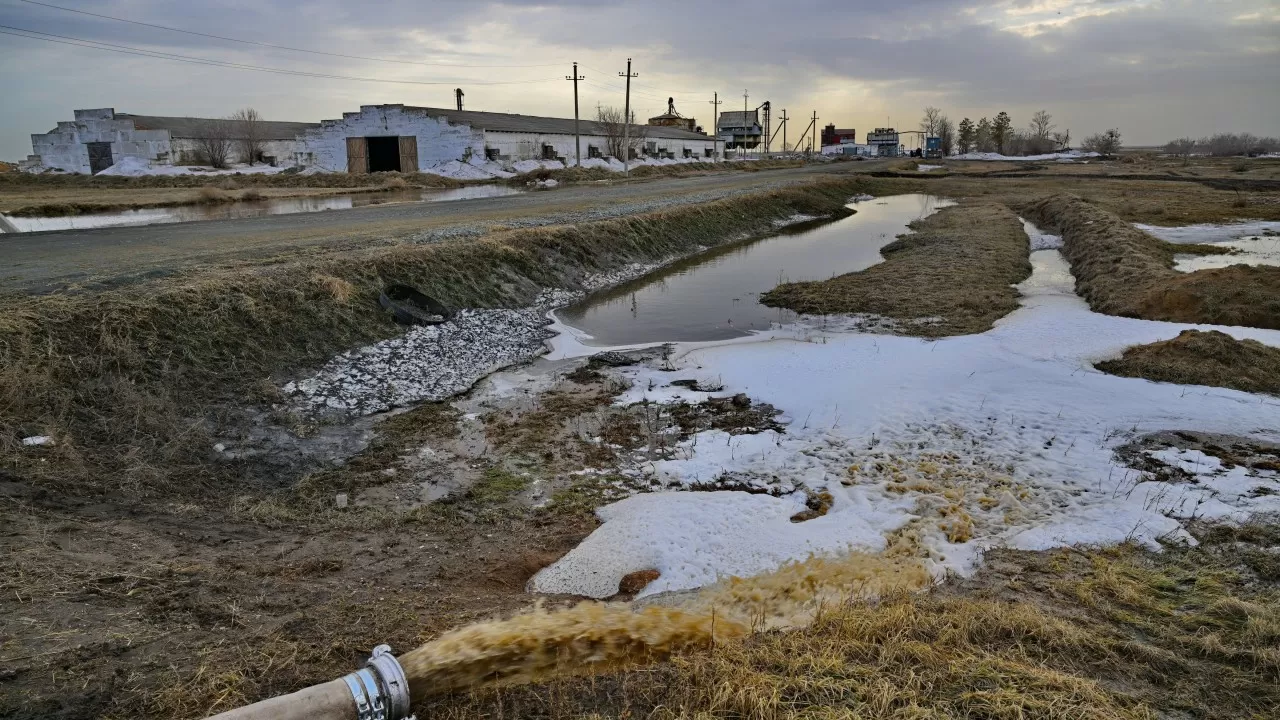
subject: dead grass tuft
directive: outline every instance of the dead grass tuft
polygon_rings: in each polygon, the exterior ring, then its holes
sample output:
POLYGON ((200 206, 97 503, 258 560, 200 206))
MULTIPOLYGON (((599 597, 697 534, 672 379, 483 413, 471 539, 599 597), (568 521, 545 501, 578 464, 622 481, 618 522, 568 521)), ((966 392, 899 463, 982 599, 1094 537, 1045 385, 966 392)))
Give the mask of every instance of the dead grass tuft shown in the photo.
POLYGON ((1181 274, 1173 269, 1173 255, 1191 249, 1166 243, 1138 229, 1114 215, 1070 194, 1058 194, 1023 208, 1028 217, 1043 227, 1055 227, 1064 237, 1063 252, 1072 265, 1077 290, 1097 312, 1128 317, 1191 323, 1206 323, 1280 329, 1280 267, 1239 265, 1181 274))
POLYGON ((1127 348, 1121 358, 1096 363, 1096 368, 1111 374, 1188 385, 1203 385, 1232 388, 1246 392, 1280 395, 1280 350, 1250 339, 1239 340, 1219 331, 1184 330, 1173 339, 1127 348))
POLYGON ((316 283, 326 290, 335 302, 342 303, 347 303, 356 292, 356 288, 352 283, 342 279, 328 275, 318 275, 312 276, 316 283))
POLYGON ((867 269, 826 280, 783 284, 762 296, 762 303, 815 315, 867 313, 902 321, 894 330, 902 334, 935 337, 981 332, 1017 307, 1018 292, 1010 286, 1029 276, 1028 241, 1016 216, 1004 206, 974 203, 951 207, 910 225, 915 232, 901 237, 881 249, 886 261, 867 269))
POLYGON ((214 204, 233 201, 235 198, 227 189, 211 186, 206 186, 199 189, 197 195, 198 201, 202 203, 214 204))

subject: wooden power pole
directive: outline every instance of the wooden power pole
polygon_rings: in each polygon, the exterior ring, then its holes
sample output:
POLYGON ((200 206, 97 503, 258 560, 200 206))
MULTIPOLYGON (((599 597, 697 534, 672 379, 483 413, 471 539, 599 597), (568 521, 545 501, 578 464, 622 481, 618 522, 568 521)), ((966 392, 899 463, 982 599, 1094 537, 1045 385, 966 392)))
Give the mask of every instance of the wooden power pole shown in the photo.
MULTIPOLYGON (((709 101, 713 106, 713 151, 719 156, 718 140, 718 107, 723 101, 718 101, 718 91, 713 93, 713 100, 709 101)), ((716 160, 723 160, 723 157, 719 157, 716 160)))
POLYGON ((631 122, 629 107, 630 85, 630 79, 639 75, 631 73, 631 58, 627 58, 627 71, 618 75, 626 77, 626 96, 624 108, 624 145, 623 149, 624 159, 624 175, 629 174, 629 157, 630 153, 629 136, 629 130, 631 122))
POLYGON ((566 80, 572 80, 574 85, 574 89, 575 147, 575 166, 580 166, 580 146, 579 123, 579 104, 578 81, 586 78, 578 76, 578 64, 574 61, 572 75, 566 78, 566 80))

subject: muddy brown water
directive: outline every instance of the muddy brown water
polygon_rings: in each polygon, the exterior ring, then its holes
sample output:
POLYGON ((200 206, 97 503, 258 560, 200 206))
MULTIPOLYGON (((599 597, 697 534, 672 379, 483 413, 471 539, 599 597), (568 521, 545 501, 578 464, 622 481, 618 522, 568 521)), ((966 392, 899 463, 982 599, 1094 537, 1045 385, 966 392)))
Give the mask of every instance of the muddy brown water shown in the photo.
POLYGON ((582 341, 590 345, 611 346, 659 342, 723 340, 738 337, 797 319, 793 311, 760 305, 759 296, 783 282, 826 279, 836 275, 865 269, 883 260, 879 249, 908 230, 907 224, 955 203, 926 194, 906 194, 851 203, 856 214, 833 222, 811 223, 786 229, 773 236, 721 247, 673 264, 634 281, 587 297, 582 302, 555 312, 558 319, 578 333, 582 341))
POLYGON ((524 193, 523 189, 500 185, 478 185, 451 189, 375 192, 315 197, 299 197, 132 210, 53 217, 22 217, 0 216, 0 232, 16 233, 71 230, 247 218, 348 209, 380 204, 401 203, 442 202, 507 196, 524 193))

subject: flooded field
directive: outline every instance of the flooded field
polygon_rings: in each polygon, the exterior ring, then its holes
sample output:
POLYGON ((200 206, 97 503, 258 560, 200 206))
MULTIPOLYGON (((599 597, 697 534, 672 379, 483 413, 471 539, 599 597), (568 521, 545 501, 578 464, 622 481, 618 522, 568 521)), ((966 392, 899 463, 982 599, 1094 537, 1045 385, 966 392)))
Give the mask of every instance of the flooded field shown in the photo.
POLYGON ((907 230, 907 224, 953 203, 927 194, 906 194, 854 203, 855 215, 833 222, 798 226, 768 238, 722 247, 669 266, 647 276, 590 297, 555 314, 587 344, 606 346, 667 341, 705 341, 737 337, 794 319, 796 313, 759 304, 758 296, 783 282, 820 279, 864 269, 882 261, 879 249, 907 230))
POLYGON ((0 216, 0 232, 15 233, 70 230, 263 217, 265 216, 338 210, 384 204, 414 202, 443 202, 505 196, 523 193, 522 189, 499 185, 477 185, 463 188, 363 193, 317 197, 300 197, 146 209, 52 217, 22 217, 0 216))

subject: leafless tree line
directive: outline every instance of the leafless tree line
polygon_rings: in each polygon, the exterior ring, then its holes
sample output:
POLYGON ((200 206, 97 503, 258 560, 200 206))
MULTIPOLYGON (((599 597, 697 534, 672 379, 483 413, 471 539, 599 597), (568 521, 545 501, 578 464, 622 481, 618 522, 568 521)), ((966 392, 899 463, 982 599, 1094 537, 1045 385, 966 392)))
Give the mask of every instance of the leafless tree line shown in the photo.
POLYGON ((1280 152, 1280 138, 1256 136, 1250 133, 1221 133, 1198 139, 1187 137, 1172 140, 1163 147, 1166 153, 1186 158, 1195 155, 1207 155, 1220 157, 1258 155, 1280 152))
POLYGON ((221 169, 228 167, 234 148, 242 161, 252 165, 261 160, 265 142, 264 124, 260 114, 253 108, 243 108, 224 119, 213 119, 202 122, 197 128, 198 137, 194 138, 196 161, 221 169))

